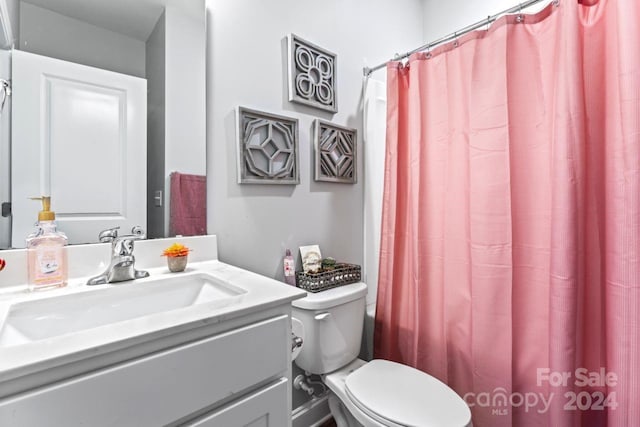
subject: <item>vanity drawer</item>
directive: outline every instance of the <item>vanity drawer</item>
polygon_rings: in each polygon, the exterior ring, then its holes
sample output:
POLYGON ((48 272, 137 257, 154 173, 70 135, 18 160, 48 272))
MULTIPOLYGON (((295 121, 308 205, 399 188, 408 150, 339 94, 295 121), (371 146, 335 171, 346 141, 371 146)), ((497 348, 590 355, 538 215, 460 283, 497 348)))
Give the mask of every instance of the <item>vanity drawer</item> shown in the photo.
POLYGON ((238 400, 192 423, 187 424, 186 427, 283 427, 290 425, 287 401, 287 378, 282 378, 278 382, 248 396, 238 400))
POLYGON ((288 368, 288 351, 290 347, 288 339, 289 316, 283 315, 209 338, 161 352, 53 385, 31 391, 0 401, 0 426, 64 426, 77 425, 104 426, 156 426, 168 424, 259 383, 274 378, 285 376, 288 368))

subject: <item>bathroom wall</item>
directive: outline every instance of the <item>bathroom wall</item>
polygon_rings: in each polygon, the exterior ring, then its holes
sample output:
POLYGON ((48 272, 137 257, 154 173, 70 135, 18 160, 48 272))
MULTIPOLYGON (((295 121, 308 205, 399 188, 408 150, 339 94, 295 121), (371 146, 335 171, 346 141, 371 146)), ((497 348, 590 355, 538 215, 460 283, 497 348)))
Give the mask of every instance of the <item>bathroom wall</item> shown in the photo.
POLYGON ((163 12, 146 42, 146 73, 148 93, 147 100, 147 233, 149 238, 155 238, 165 236, 165 207, 156 205, 154 198, 156 191, 164 191, 165 185, 165 110, 166 98, 165 94, 166 78, 165 68, 166 62, 165 46, 166 30, 165 16, 163 12))
POLYGON ((48 10, 22 1, 20 5, 20 22, 19 49, 30 52, 122 73, 145 78, 145 42, 98 27, 48 10))
POLYGON ((165 236, 169 231, 169 208, 170 204, 169 179, 171 173, 175 171, 190 174, 204 175, 206 171, 206 158, 203 148, 206 137, 206 119, 205 115, 206 95, 205 57, 206 51, 206 35, 205 18, 202 13, 193 13, 191 9, 177 2, 167 2, 165 12, 166 30, 165 111, 166 116, 165 139, 165 236))
POLYGON ((359 138, 362 134, 361 98, 363 65, 374 65, 388 58, 400 48, 419 44, 422 39, 422 2, 418 0, 387 1, 383 0, 334 0, 319 2, 302 2, 294 0, 259 2, 248 0, 209 0, 207 131, 208 141, 208 229, 219 238, 220 259, 278 279, 282 279, 282 258, 287 247, 297 254, 298 246, 319 243, 323 255, 358 264, 363 263, 363 167, 361 138, 358 147, 358 183, 354 185, 313 182, 310 130, 314 118, 318 117, 358 129, 359 138), (266 185, 238 185, 236 174, 236 128, 234 109, 239 105, 298 118, 300 134, 300 184, 296 186, 266 185), (292 32, 338 54, 338 111, 335 115, 287 102, 285 37, 292 32))
MULTIPOLYGON (((458 0, 449 0, 445 1, 437 0, 424 0, 423 20, 424 36, 425 42, 429 42, 454 32, 458 30, 502 11, 518 5, 518 0, 488 0, 480 1, 458 0)), ((532 13, 546 6, 551 1, 545 1, 524 10, 524 12, 532 13)))
MULTIPOLYGON (((422 44, 422 0, 328 0, 320 2, 289 0, 254 1, 250 0, 207 0, 208 15, 207 108, 208 232, 218 236, 220 260, 281 280, 283 276, 282 259, 286 248, 290 248, 299 259, 298 246, 317 243, 325 256, 359 264, 363 264, 363 176, 362 109, 363 65, 375 65, 388 59, 395 53, 422 44), (299 119, 300 141, 300 185, 237 185, 236 164, 236 135, 235 108, 240 105, 299 119), (290 32, 336 53, 338 57, 338 113, 334 115, 288 102, 286 87, 286 37, 290 32), (344 184, 318 183, 313 181, 311 126, 316 117, 358 129, 358 184, 344 184)), ((297 408, 309 398, 303 393, 294 390, 293 407, 297 408)), ((384 79, 384 71, 379 71, 375 77, 384 79)))
POLYGON ((146 43, 147 78, 149 91, 148 104, 148 137, 147 164, 148 168, 147 195, 147 225, 149 237, 153 238, 167 236, 169 232, 170 197, 170 174, 175 171, 183 173, 204 175, 206 171, 206 159, 203 148, 206 136, 205 109, 205 18, 202 13, 196 14, 186 7, 179 7, 172 3, 167 6, 146 43), (154 196, 157 191, 163 191, 163 204, 157 207, 154 196))

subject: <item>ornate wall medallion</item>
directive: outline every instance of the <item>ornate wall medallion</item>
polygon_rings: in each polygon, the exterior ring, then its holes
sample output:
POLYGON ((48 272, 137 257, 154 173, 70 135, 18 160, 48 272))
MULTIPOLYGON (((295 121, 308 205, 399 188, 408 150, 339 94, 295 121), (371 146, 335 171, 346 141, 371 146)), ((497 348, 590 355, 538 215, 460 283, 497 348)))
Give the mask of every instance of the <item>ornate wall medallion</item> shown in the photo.
POLYGON ((338 111, 336 89, 337 55, 303 39, 293 34, 289 34, 288 39, 289 56, 288 60, 289 68, 289 101, 307 105, 334 113, 338 111))
POLYGON ((238 131, 237 145, 238 151, 238 184, 299 184, 298 120, 291 118, 254 110, 243 107, 238 107, 237 115, 238 131))
POLYGON ((315 180, 340 183, 357 183, 357 178, 356 174, 357 168, 357 129, 340 126, 319 119, 315 119, 314 124, 315 168, 315 180))

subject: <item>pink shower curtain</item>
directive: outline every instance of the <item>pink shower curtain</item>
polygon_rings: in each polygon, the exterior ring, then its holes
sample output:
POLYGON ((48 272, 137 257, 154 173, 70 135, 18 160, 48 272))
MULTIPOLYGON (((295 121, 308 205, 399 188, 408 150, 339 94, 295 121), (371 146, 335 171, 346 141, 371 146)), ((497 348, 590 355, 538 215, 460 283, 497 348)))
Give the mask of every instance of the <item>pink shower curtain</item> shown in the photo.
POLYGON ((640 2, 636 0, 602 0, 591 6, 572 0, 563 0, 533 16, 502 18, 487 31, 475 32, 434 51, 414 55, 406 67, 396 63, 388 66, 388 128, 379 285, 375 335, 375 356, 398 361, 426 371, 450 385, 471 405, 475 427, 520 426, 596 426, 625 427, 640 426, 640 2))

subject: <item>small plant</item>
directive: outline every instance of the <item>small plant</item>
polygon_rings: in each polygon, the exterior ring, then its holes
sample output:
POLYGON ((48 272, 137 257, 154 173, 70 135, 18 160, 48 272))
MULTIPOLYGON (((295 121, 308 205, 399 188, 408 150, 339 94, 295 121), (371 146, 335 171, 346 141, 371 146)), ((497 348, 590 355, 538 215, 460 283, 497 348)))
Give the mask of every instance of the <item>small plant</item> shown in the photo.
POLYGON ((331 257, 326 257, 328 258, 323 259, 321 265, 322 266, 321 270, 324 271, 331 271, 335 269, 336 267, 336 261, 335 259, 331 257))
POLYGON ((187 247, 183 245, 178 243, 174 243, 163 251, 162 255, 170 258, 187 256, 191 250, 187 247))

